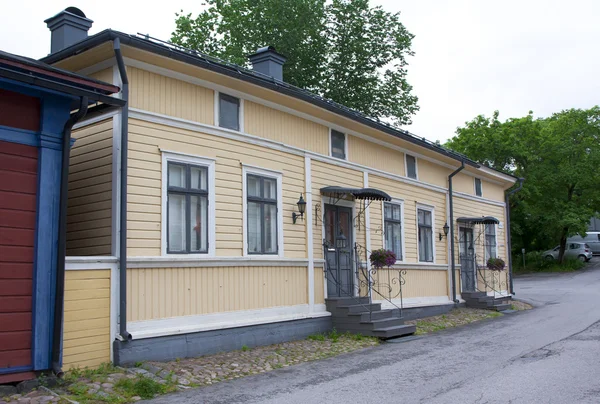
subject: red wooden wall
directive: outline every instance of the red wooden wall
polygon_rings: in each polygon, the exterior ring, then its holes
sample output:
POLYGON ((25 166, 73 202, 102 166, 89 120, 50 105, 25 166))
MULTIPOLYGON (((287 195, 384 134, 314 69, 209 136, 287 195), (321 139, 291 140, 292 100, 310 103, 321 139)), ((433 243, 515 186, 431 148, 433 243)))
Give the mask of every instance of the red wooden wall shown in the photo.
POLYGON ((0 368, 27 366, 31 364, 32 296, 32 282, 36 217, 36 205, 38 153, 35 147, 0 141, 0 368))
POLYGON ((17 128, 35 131, 39 130, 40 122, 40 99, 33 97, 1 89, 0 90, 0 125, 17 128))

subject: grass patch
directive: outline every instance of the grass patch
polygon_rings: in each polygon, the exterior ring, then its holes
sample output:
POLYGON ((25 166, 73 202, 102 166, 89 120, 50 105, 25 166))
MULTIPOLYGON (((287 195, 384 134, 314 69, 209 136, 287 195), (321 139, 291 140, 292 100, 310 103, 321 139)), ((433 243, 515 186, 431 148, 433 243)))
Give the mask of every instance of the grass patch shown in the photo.
POLYGON ((504 314, 498 312, 480 309, 461 308, 459 309, 455 309, 448 313, 443 315, 435 316, 416 320, 406 321, 406 324, 411 324, 416 325, 416 330, 415 335, 422 335, 437 332, 449 328, 465 325, 473 322, 480 321, 485 319, 499 317, 504 314))
POLYGON ((577 259, 565 259, 562 265, 555 260, 546 259, 541 252, 530 252, 525 254, 525 266, 523 266, 523 259, 522 255, 513 256, 513 270, 515 274, 546 273, 556 273, 571 272, 579 270, 586 266, 587 264, 577 259))
POLYGON ((310 335, 306 338, 312 341, 325 341, 326 338, 324 334, 319 334, 321 333, 317 334, 310 335))
POLYGON ((247 345, 243 345, 241 348, 241 351, 245 352, 249 350, 250 349, 247 345))
POLYGON ((167 393, 173 388, 167 384, 162 384, 152 379, 139 375, 134 379, 127 378, 121 379, 115 383, 115 390, 122 394, 125 398, 130 398, 135 396, 139 396, 143 399, 150 399, 157 395, 167 393))
POLYGON ((93 380, 102 380, 106 378, 109 374, 114 373, 120 373, 120 371, 110 363, 102 363, 98 368, 94 369, 78 369, 73 369, 65 373, 63 381, 68 382, 74 382, 79 380, 83 378, 93 380))

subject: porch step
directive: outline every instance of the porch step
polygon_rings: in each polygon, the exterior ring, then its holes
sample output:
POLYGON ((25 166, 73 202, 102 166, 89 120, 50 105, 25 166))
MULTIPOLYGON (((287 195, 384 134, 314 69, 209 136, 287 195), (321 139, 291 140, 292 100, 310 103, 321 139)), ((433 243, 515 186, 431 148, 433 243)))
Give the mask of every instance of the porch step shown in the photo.
POLYGON ((399 326, 395 326, 384 328, 379 329, 372 331, 373 335, 382 339, 387 339, 405 336, 414 334, 416 330, 416 325, 401 325, 399 326))
POLYGON ((488 293, 484 292, 463 292, 462 291, 461 296, 464 300, 475 298, 486 297, 488 293))
POLYGON ((339 317, 337 318, 332 318, 332 322, 336 330, 344 329, 349 330, 374 330, 394 326, 401 325, 405 325, 402 319, 398 317, 391 317, 377 320, 365 321, 354 321, 357 319, 339 317))
POLYGON ((369 297, 334 297, 325 299, 327 309, 336 307, 341 306, 346 306, 360 304, 369 304, 369 297))
POLYGON ((495 304, 493 307, 494 310, 499 311, 510 310, 512 306, 511 304, 495 304))
POLYGON ((369 312, 361 313, 351 313, 347 315, 347 318, 355 322, 364 322, 374 320, 387 319, 385 318, 395 317, 400 318, 399 310, 395 309, 388 309, 384 310, 381 310, 369 312))
POLYGON ((497 311, 501 311, 505 310, 510 309, 511 305, 510 304, 511 297, 509 296, 497 298, 488 295, 484 292, 465 292, 461 295, 466 303, 466 307, 485 309, 497 311))
POLYGON ((377 303, 378 304, 371 304, 355 304, 344 306, 339 305, 332 310, 329 310, 333 315, 338 314, 345 315, 353 313, 363 313, 373 311, 381 311, 381 304, 377 303))

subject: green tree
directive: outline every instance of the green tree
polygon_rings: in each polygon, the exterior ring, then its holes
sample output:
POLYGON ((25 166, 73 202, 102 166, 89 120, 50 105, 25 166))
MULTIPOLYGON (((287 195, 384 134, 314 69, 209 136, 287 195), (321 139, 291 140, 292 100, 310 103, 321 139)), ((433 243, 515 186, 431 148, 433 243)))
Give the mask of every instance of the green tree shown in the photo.
POLYGON ((559 241, 560 248, 559 259, 562 263, 567 238, 576 233, 585 233, 589 220, 600 207, 600 109, 596 106, 588 110, 572 109, 559 112, 547 118, 534 119, 531 112, 527 117, 510 119, 504 122, 499 121, 497 111, 491 119, 480 115, 457 130, 457 135, 448 142, 447 146, 489 166, 526 179, 523 191, 514 195, 511 200, 513 241, 517 235, 520 242, 513 243, 513 248, 544 249, 559 241))
POLYGON ((247 56, 263 46, 271 45, 288 58, 284 68, 284 81, 307 90, 379 119, 389 119, 397 125, 410 124, 412 115, 418 111, 417 97, 411 94, 412 88, 406 78, 407 56, 414 55, 410 48, 413 37, 400 21, 400 14, 387 12, 380 7, 370 7, 367 0, 334 0, 330 2, 323 0, 206 0, 206 9, 194 17, 182 12, 176 15, 176 29, 171 38, 172 42, 249 68, 247 56))

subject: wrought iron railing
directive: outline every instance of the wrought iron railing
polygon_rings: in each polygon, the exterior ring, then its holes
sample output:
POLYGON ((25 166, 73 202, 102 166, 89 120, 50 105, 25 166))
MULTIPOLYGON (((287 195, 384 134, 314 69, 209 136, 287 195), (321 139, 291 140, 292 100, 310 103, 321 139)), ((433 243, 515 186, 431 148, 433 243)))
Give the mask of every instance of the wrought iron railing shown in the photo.
POLYGON ((473 289, 472 291, 483 292, 494 292, 494 295, 503 295, 503 291, 506 291, 507 285, 506 275, 503 280, 504 271, 497 271, 488 269, 487 266, 478 264, 478 255, 468 256, 461 254, 460 256, 461 270, 461 280, 463 288, 463 291, 471 291, 468 289, 473 289))

